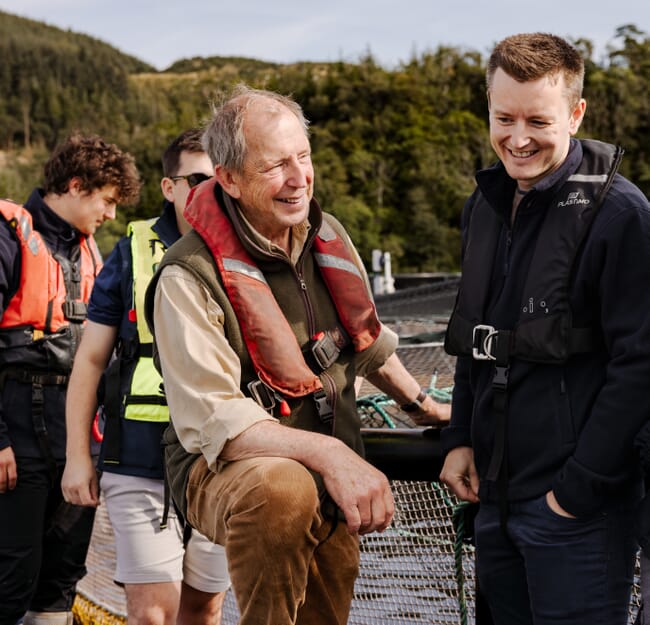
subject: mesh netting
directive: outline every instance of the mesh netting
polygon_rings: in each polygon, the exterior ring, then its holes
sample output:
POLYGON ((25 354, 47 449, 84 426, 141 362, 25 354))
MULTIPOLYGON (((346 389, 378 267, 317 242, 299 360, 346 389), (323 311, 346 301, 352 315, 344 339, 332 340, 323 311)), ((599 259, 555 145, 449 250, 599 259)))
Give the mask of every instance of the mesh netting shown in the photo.
MULTIPOLYGON (((475 622, 474 549, 458 537, 455 528, 463 524, 462 508, 445 487, 437 482, 413 481, 391 481, 396 503, 396 514, 392 525, 382 534, 372 534, 361 539, 361 566, 349 620, 349 625, 471 624, 475 622)), ((75 607, 76 618, 87 625, 102 623, 109 625, 124 623, 125 604, 123 591, 112 582, 114 559, 112 532, 105 511, 105 506, 99 506, 88 559, 88 574, 79 584, 79 599, 75 607)), ((445 354, 440 343, 427 340, 441 330, 439 325, 420 321, 400 321, 396 328, 404 339, 398 350, 400 357, 414 377, 438 399, 443 401, 449 398, 454 360, 445 354)), ((365 382, 361 389, 360 413, 364 427, 385 428, 414 427, 409 418, 375 388, 365 382)), ((229 591, 224 608, 222 625, 234 625, 239 619, 232 591, 229 591)), ((639 604, 639 586, 637 582, 633 590, 629 623, 633 623, 639 604)))

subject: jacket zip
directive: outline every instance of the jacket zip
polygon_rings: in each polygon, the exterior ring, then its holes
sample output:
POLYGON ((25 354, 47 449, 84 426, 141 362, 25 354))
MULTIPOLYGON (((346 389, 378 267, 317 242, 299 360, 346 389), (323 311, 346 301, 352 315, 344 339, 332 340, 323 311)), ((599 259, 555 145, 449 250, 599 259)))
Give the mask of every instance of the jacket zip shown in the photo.
MULTIPOLYGON (((295 267, 292 267, 300 288, 301 294, 307 315, 308 323, 308 331, 310 338, 316 334, 317 330, 315 326, 315 318, 313 308, 308 293, 306 284, 304 280, 302 272, 298 265, 302 266, 302 258, 295 267)), ((336 415, 335 411, 336 403, 336 398, 335 385, 333 379, 326 371, 322 371, 319 375, 324 390, 333 412, 332 425, 332 435, 335 430, 336 415)))

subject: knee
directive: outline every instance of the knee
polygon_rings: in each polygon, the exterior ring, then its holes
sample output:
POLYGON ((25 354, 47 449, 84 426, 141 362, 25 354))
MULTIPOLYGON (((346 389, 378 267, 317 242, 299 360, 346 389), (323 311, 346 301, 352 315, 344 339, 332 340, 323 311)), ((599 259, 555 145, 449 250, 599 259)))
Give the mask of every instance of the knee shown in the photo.
POLYGON ((308 470, 300 463, 286 458, 261 458, 255 464, 253 470, 255 474, 248 489, 242 493, 237 508, 241 511, 253 512, 267 529, 281 529, 283 533, 292 528, 301 531, 306 527, 310 527, 317 520, 320 506, 318 492, 314 479, 308 470))

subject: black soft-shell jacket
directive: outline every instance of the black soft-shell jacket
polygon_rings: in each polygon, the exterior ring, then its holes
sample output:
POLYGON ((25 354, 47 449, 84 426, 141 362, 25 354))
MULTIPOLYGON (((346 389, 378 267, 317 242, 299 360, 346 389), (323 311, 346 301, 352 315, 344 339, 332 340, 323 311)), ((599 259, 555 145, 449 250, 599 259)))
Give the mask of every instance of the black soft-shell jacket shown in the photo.
MULTIPOLYGON (((579 517, 598 512, 619 501, 629 501, 637 496, 641 482, 632 440, 650 415, 650 288, 650 206, 641 191, 617 174, 596 217, 577 261, 568 295, 575 326, 596 328, 602 342, 589 354, 572 356, 563 364, 538 364, 514 358, 510 364, 507 421, 508 501, 533 499, 552 489, 562 508, 579 517)), ((470 210, 495 210, 503 221, 492 265, 489 294, 484 316, 485 323, 501 329, 512 329, 520 316, 522 293, 537 237, 549 205, 564 182, 576 171, 583 157, 582 144, 574 139, 567 159, 559 169, 536 185, 521 201, 514 224, 510 225, 509 218, 515 184, 500 163, 477 174, 477 197, 467 202, 463 218, 463 231, 466 238, 470 210)), ((497 501, 496 484, 485 480, 495 437, 492 383, 494 364, 460 356, 457 363, 451 425, 442 432, 445 450, 471 445, 481 481, 479 495, 482 501, 497 501)))

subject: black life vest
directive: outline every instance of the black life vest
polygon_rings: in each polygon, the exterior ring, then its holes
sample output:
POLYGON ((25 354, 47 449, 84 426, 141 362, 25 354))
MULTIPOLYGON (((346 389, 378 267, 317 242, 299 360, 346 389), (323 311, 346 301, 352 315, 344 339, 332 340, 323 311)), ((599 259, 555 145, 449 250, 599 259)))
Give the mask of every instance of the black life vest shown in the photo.
POLYGON ((500 217, 480 196, 472 209, 459 292, 445 337, 445 350, 450 354, 506 363, 513 357, 539 363, 562 363, 573 354, 594 351, 598 334, 594 328, 573 327, 568 293, 576 262, 594 219, 611 184, 624 152, 619 147, 592 140, 583 140, 583 159, 578 169, 561 187, 550 204, 537 240, 521 301, 518 321, 513 329, 494 328, 483 322, 496 248, 503 223, 500 217))

